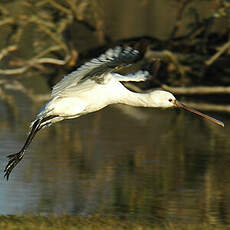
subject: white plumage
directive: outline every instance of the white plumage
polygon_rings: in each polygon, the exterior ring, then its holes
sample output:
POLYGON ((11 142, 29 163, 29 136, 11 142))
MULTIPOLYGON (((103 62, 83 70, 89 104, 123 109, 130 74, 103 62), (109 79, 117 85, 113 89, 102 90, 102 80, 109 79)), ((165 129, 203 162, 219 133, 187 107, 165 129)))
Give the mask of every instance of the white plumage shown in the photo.
POLYGON ((52 124, 62 120, 75 118, 85 114, 93 112, 101 109, 108 105, 118 103, 127 104, 132 106, 155 107, 169 108, 170 107, 179 107, 204 117, 222 126, 223 126, 223 123, 186 106, 176 100, 172 94, 166 91, 158 90, 148 93, 136 93, 127 89, 121 82, 130 81, 138 82, 140 81, 144 81, 149 77, 149 72, 140 70, 140 71, 126 75, 122 75, 115 72, 118 68, 132 64, 141 59, 141 55, 140 52, 129 47, 125 48, 117 47, 113 49, 110 49, 104 54, 88 62, 81 66, 75 71, 66 76, 58 83, 54 86, 51 95, 50 101, 43 106, 36 118, 34 122, 32 122, 30 132, 22 148, 18 153, 9 155, 9 161, 5 169, 5 177, 8 179, 12 170, 24 156, 25 151, 38 131, 52 124))

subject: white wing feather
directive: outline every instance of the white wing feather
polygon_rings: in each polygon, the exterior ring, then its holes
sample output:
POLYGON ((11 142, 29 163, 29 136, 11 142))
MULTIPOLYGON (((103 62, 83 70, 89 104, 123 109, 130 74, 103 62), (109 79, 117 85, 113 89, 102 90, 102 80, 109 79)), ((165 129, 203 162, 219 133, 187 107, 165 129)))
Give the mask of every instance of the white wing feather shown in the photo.
POLYGON ((140 54, 138 50, 135 50, 130 47, 124 49, 120 47, 115 47, 117 48, 107 50, 106 53, 101 55, 97 58, 95 58, 81 66, 78 69, 67 75, 59 82, 54 86, 51 95, 52 98, 57 96, 63 93, 66 89, 75 87, 79 85, 83 82, 88 79, 95 79, 93 78, 99 79, 104 77, 104 74, 110 72, 116 68, 116 67, 128 65, 134 62, 140 58, 140 54))
POLYGON ((148 71, 139 70, 139 71, 135 73, 131 73, 126 75, 122 75, 117 73, 111 73, 113 77, 119 81, 125 82, 129 81, 136 82, 145 81, 149 79, 150 75, 148 71))

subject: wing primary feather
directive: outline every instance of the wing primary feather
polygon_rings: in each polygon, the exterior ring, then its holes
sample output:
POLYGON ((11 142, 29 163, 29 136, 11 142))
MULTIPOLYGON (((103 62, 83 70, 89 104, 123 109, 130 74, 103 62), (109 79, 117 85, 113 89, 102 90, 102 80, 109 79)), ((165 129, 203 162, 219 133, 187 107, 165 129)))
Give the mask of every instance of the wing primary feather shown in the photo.
POLYGON ((87 62, 71 73, 67 75, 58 83, 54 86, 52 92, 51 97, 54 97, 58 95, 68 88, 80 84, 90 78, 99 82, 103 78, 106 73, 110 72, 119 67, 126 66, 134 63, 141 59, 142 56, 140 52, 130 47, 123 48, 119 46, 112 49, 108 49, 105 53, 101 55, 97 58, 92 59, 91 61, 87 62))

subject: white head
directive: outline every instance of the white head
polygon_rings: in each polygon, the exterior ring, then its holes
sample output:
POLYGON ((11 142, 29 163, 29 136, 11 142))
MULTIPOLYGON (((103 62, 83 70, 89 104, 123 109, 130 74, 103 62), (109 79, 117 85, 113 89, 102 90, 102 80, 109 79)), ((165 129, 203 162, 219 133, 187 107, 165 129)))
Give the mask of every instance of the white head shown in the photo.
POLYGON ((172 107, 176 107, 193 113, 198 115, 215 123, 223 127, 224 127, 224 123, 198 111, 183 104, 176 100, 176 99, 173 94, 172 94, 169 92, 161 90, 157 90, 150 93, 150 95, 152 103, 151 105, 154 107, 168 108, 172 107))
POLYGON ((175 103, 176 99, 172 93, 165 91, 161 90, 158 90, 151 92, 150 96, 152 100, 153 104, 154 107, 158 107, 165 108, 175 107, 175 103))

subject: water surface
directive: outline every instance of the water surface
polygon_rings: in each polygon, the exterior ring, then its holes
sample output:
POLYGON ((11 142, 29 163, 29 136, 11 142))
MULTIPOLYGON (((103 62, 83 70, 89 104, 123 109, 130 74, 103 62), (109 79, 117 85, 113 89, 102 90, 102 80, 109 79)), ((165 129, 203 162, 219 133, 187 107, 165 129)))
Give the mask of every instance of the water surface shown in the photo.
MULTIPOLYGON (((161 222, 207 223, 229 223, 230 211, 230 159, 229 150, 230 144, 228 136, 230 119, 228 114, 216 114, 212 112, 208 114, 224 120, 226 128, 222 128, 189 113, 177 110, 168 110, 137 108, 118 105, 120 106, 110 106, 98 112, 77 119, 61 122, 40 132, 36 137, 27 152, 22 162, 16 167, 8 181, 0 178, 0 214, 23 214, 27 213, 42 214, 69 214, 85 216, 95 214, 112 216, 139 217, 161 222)), ((1 171, 3 177, 3 169, 7 162, 5 155, 18 151, 25 139, 29 124, 39 109, 40 105, 34 105, 22 97, 18 102, 17 111, 13 112, 5 103, 0 103, 0 122, 1 126, 0 137, 1 171)))

